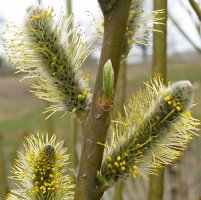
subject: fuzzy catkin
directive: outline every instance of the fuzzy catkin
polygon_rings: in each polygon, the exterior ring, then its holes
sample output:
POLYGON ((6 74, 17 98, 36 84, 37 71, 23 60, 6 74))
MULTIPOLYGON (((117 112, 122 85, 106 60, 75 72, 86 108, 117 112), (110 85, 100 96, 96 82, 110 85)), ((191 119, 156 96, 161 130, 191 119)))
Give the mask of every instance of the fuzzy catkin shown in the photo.
POLYGON ((123 47, 122 54, 122 58, 126 58, 128 55, 133 43, 133 38, 137 31, 140 25, 139 24, 139 20, 143 12, 142 7, 143 9, 144 2, 143 0, 139 1, 135 0, 132 0, 129 12, 127 27, 127 29, 125 34, 123 47))
POLYGON ((72 20, 72 16, 67 17, 62 15, 59 22, 56 25, 54 21, 53 11, 52 9, 46 10, 36 7, 32 7, 28 9, 27 17, 23 27, 19 27, 12 25, 8 26, 7 34, 12 34, 12 40, 9 37, 5 38, 4 46, 11 63, 17 65, 18 72, 25 72, 29 74, 25 77, 35 77, 36 81, 31 90, 40 98, 51 102, 54 104, 48 109, 53 113, 59 110, 88 113, 91 102, 91 98, 85 77, 82 77, 82 73, 81 66, 89 53, 90 49, 86 42, 83 39, 78 29, 71 30, 67 33, 65 32, 72 20))
POLYGON ((28 143, 24 144, 25 148, 25 153, 18 153, 18 157, 16 161, 12 170, 13 175, 11 178, 17 186, 17 188, 13 189, 10 193, 7 198, 9 200, 19 199, 24 200, 54 200, 59 199, 61 200, 72 199, 74 194, 74 182, 72 177, 67 174, 67 169, 69 162, 69 156, 67 153, 67 149, 63 147, 63 142, 56 143, 56 137, 52 136, 49 140, 48 135, 44 136, 38 133, 36 136, 32 135, 26 137, 28 143))
POLYGON ((140 92, 129 100, 128 104, 125 108, 126 118, 119 116, 118 120, 113 122, 113 132, 111 141, 111 145, 106 145, 106 155, 98 177, 101 189, 105 190, 115 182, 122 178, 127 178, 131 173, 135 177, 147 178, 148 174, 152 173, 156 173, 159 168, 170 163, 181 155, 181 152, 186 148, 186 144, 191 140, 198 124, 199 124, 197 120, 193 119, 189 112, 191 106, 193 90, 190 81, 179 81, 165 88, 160 81, 153 81, 153 83, 149 85, 147 83, 146 93, 140 92))

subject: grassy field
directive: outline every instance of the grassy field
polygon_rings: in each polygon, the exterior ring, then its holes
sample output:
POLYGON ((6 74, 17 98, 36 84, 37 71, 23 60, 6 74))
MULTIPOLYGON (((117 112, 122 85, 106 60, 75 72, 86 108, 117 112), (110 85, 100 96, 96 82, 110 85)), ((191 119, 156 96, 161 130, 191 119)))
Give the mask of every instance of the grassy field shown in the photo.
MULTIPOLYGON (((26 82, 19 85, 18 83, 19 77, 14 76, 10 76, 2 77, 0 81, 0 90, 1 94, 0 99, 0 132, 3 136, 3 144, 4 152, 7 162, 8 174, 10 170, 10 165, 13 161, 16 154, 16 150, 19 149, 21 142, 22 144, 23 136, 29 133, 34 133, 38 131, 46 132, 47 128, 47 122, 44 118, 44 114, 41 113, 44 111, 44 103, 35 99, 32 95, 27 92, 30 82, 26 82)), ((193 83, 195 90, 195 102, 197 106, 193 108, 193 112, 196 117, 200 119, 201 117, 201 65, 195 64, 173 64, 168 69, 168 80, 172 81, 179 80, 189 80, 193 83)), ((143 87, 143 81, 149 80, 150 68, 143 66, 129 66, 127 72, 127 80, 128 84, 127 91, 127 98, 140 87, 143 87)), ((60 139, 64 139, 68 145, 70 140, 69 135, 70 129, 70 125, 71 117, 68 115, 62 118, 61 117, 62 113, 59 113, 54 116, 54 127, 60 139)), ((200 139, 201 138, 197 138, 198 142, 197 143, 193 142, 190 149, 192 150, 187 153, 188 156, 195 156, 195 160, 199 162, 199 166, 201 166, 201 159, 199 155, 194 155, 198 149, 201 150, 198 144, 201 144, 200 139)), ((93 68, 92 75, 93 77, 96 71, 93 68)))

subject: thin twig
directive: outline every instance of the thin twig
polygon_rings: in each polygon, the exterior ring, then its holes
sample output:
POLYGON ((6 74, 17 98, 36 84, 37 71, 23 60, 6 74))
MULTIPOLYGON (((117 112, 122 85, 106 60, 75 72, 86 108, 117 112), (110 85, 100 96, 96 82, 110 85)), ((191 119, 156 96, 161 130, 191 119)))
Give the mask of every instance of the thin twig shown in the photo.
POLYGON ((196 14, 200 21, 201 21, 201 9, 195 0, 189 0, 189 2, 194 10, 196 14))
POLYGON ((201 53, 201 48, 196 45, 193 41, 184 31, 177 22, 171 15, 172 14, 168 13, 168 16, 171 20, 175 26, 179 31, 191 44, 197 51, 197 52, 201 53))

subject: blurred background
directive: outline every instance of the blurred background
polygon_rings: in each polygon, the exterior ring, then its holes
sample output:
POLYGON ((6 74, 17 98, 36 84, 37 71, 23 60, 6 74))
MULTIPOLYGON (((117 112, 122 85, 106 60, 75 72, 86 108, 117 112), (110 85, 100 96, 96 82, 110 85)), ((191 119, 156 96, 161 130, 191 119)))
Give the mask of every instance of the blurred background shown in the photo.
MULTIPOLYGON (((2 44, 2 32, 6 24, 10 22, 22 23, 28 7, 39 3, 46 7, 53 6, 56 14, 71 8, 75 16, 75 22, 80 24, 82 28, 87 34, 88 41, 92 42, 93 50, 86 62, 84 68, 84 73, 91 72, 91 86, 93 86, 96 74, 101 47, 94 42, 97 38, 96 33, 96 27, 92 26, 92 19, 91 15, 102 17, 96 0, 87 0, 83 1, 79 0, 60 0, 56 1, 50 0, 17 0, 2 0, 0 11, 0 115, 0 199, 3 199, 4 191, 10 187, 12 183, 4 177, 10 176, 10 170, 16 156, 16 152, 21 146, 24 136, 39 131, 54 133, 58 135, 59 140, 63 139, 73 155, 72 166, 76 167, 78 162, 80 141, 80 123, 70 115, 61 118, 62 113, 58 113, 48 120, 44 119, 45 115, 43 113, 44 109, 48 104, 36 98, 28 91, 29 87, 33 80, 18 81, 24 76, 21 74, 15 74, 15 66, 11 66, 5 59, 2 44)), ((167 81, 184 80, 189 80, 193 83, 195 90, 195 101, 196 105, 193 109, 193 115, 201 120, 201 25, 196 14, 187 0, 168 0, 168 7, 167 68, 167 81)), ((167 168, 165 174, 165 187, 164 200, 198 200, 201 196, 201 140, 198 136, 190 144, 188 149, 180 160, 175 162, 171 168, 167 168)), ((126 70, 124 76, 126 83, 124 94, 125 100, 131 96, 139 87, 143 87, 143 82, 149 79, 151 73, 152 61, 152 41, 148 46, 135 45, 128 57, 126 70)), ((125 200, 145 200, 148 189, 148 182, 145 181, 129 179, 125 184, 122 190, 121 198, 125 200)), ((115 196, 115 189, 109 191, 105 194, 104 199, 118 199, 115 196)), ((146 0, 145 7, 145 12, 151 12, 153 6, 151 0, 146 0)), ((115 108, 118 108, 118 102, 116 102, 115 108)), ((148 38, 152 39, 151 33, 148 38)), ((115 116, 115 110, 113 115, 115 116)))

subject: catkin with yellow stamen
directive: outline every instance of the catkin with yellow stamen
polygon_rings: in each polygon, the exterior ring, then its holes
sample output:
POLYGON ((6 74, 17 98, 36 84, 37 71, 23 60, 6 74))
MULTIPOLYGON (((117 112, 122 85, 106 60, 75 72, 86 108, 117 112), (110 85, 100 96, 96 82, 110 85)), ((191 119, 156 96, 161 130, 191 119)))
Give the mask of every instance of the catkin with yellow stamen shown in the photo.
POLYGON ((124 40, 123 52, 122 53, 122 58, 126 58, 128 55, 133 46, 133 44, 138 44, 145 45, 149 44, 150 39, 149 38, 149 34, 154 31, 159 31, 160 33, 160 30, 158 30, 154 29, 154 24, 162 24, 162 19, 163 21, 165 11, 163 10, 157 10, 153 11, 150 13, 146 14, 143 9, 144 1, 144 0, 138 1, 140 0, 132 0, 130 9, 129 14, 127 28, 124 40))
POLYGON ((58 187, 56 183, 55 185, 54 175, 55 165, 55 152, 54 148, 50 145, 45 146, 42 150, 40 150, 37 160, 33 165, 34 171, 32 177, 32 181, 34 186, 32 191, 31 192, 35 195, 36 199, 40 198, 47 199, 53 199, 55 198, 55 194, 54 190, 58 187))
POLYGON ((57 24, 55 24, 53 11, 52 9, 46 10, 36 7, 29 8, 26 20, 23 26, 19 27, 15 25, 8 26, 5 37, 4 47, 8 57, 9 57, 11 63, 17 66, 18 72, 23 72, 27 73, 26 77, 35 77, 36 81, 31 88, 37 97, 51 102, 54 104, 47 110, 53 113, 59 110, 70 111, 75 111, 85 113, 87 113, 89 109, 91 101, 91 97, 90 93, 86 93, 87 87, 87 83, 82 76, 81 66, 88 55, 90 51, 89 45, 84 40, 79 29, 71 30, 67 33, 66 32, 72 21, 72 16, 62 16, 57 24), (78 97, 82 94, 82 98, 78 97))
POLYGON ((132 0, 129 12, 127 27, 124 40, 122 55, 123 58, 125 58, 127 57, 130 50, 132 46, 133 42, 133 37, 136 33, 139 27, 143 25, 140 25, 139 22, 141 15, 142 17, 143 12, 142 7, 143 9, 144 1, 144 0, 139 1, 137 0, 132 0))
POLYGON ((7 199, 14 199, 16 198, 24 200, 33 200, 37 199, 44 200, 52 200, 59 199, 61 200, 72 199, 74 194, 74 184, 71 176, 67 175, 67 166, 69 163, 69 156, 70 155, 66 154, 67 149, 63 147, 63 142, 56 143, 56 137, 52 136, 49 140, 48 136, 44 137, 38 133, 37 136, 32 135, 27 138, 27 144, 25 144, 25 153, 18 153, 18 158, 12 170, 13 174, 12 178, 17 186, 17 188, 12 190, 7 199))
MULTIPOLYGON (((148 45, 150 40, 149 39, 149 34, 154 31, 159 31, 160 33, 160 30, 155 30, 154 28, 154 24, 162 24, 162 20, 164 17, 165 10, 156 10, 146 14, 143 9, 144 4, 144 0, 132 0, 129 13, 128 20, 124 41, 122 53, 122 59, 125 59, 128 55, 134 44, 148 45)), ((96 27, 98 39, 98 43, 102 43, 103 36, 104 30, 104 23, 103 19, 100 19, 97 17, 92 16, 93 18, 92 24, 96 27)))
POLYGON ((116 181, 123 178, 127 178, 131 173, 135 177, 147 178, 150 173, 157 173, 157 170, 165 165, 169 164, 180 156, 188 143, 194 136, 200 122, 188 114, 192 103, 193 87, 189 81, 179 81, 166 88, 161 82, 160 80, 154 80, 151 84, 147 84, 145 92, 140 92, 135 96, 130 99, 125 107, 125 119, 120 115, 118 119, 113 122, 113 130, 111 144, 106 146, 106 156, 102 165, 101 170, 98 174, 99 183, 101 190, 105 190, 109 187, 116 181))

